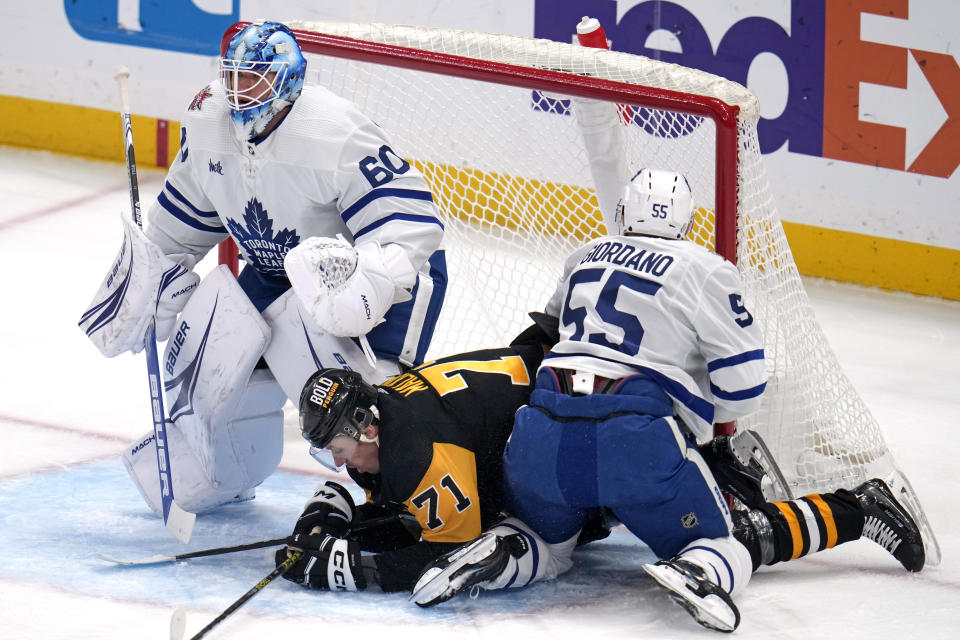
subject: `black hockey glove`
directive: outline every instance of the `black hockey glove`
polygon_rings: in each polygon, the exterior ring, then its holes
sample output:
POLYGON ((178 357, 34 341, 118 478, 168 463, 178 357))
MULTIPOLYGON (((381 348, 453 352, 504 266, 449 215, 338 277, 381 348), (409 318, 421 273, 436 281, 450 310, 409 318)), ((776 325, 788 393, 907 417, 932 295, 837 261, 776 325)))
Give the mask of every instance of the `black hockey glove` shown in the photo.
MULTIPOLYGON (((330 536, 326 536, 315 551, 307 552, 289 569, 283 574, 284 578, 309 588, 336 591, 357 591, 366 589, 366 581, 360 562, 360 551, 358 542, 330 536)), ((288 558, 288 548, 282 548, 276 552, 275 561, 278 566, 288 558)))
POLYGON ((296 524, 288 542, 288 546, 308 552, 317 552, 327 536, 342 538, 349 532, 355 511, 355 507, 352 497, 346 489, 336 482, 326 481, 306 504, 303 511, 296 524))

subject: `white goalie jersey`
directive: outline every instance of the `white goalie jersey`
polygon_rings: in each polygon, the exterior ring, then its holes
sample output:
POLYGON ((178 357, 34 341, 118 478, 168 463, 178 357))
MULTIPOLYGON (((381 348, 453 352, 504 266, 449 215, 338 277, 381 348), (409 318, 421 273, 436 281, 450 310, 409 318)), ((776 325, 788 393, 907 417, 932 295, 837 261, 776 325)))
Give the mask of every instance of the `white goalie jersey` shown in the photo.
POLYGON ((568 256, 559 286, 547 304, 547 313, 560 319, 560 340, 542 362, 546 366, 584 371, 614 379, 641 372, 656 380, 674 401, 676 412, 691 428, 701 442, 713 437, 712 423, 738 419, 758 409, 766 380, 762 332, 743 302, 740 275, 732 264, 695 243, 644 236, 609 236, 592 241, 568 256))
POLYGON ((288 287, 283 260, 288 251, 309 237, 341 235, 356 247, 367 241, 400 246, 418 273, 411 300, 388 312, 384 322, 367 335, 376 353, 413 364, 423 359, 442 301, 447 275, 441 244, 443 229, 430 191, 418 170, 394 151, 385 132, 352 104, 320 86, 305 87, 280 125, 260 143, 242 143, 235 137, 221 83, 215 80, 195 97, 182 120, 180 149, 157 201, 148 211, 147 236, 168 255, 177 255, 188 267, 229 235, 236 241, 247 270, 253 268, 258 276, 240 282, 260 311, 288 287), (265 302, 250 293, 251 284, 269 290, 265 302))

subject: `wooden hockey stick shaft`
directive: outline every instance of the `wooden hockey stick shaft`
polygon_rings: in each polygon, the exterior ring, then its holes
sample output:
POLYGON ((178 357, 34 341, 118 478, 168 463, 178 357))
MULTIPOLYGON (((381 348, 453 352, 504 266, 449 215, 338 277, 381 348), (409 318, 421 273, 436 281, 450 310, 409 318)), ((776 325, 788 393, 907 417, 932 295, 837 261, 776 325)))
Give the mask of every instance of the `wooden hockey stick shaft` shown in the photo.
MULTIPOLYGON (((174 499, 170 460, 167 447, 166 420, 163 399, 162 379, 160 375, 154 322, 152 319, 148 325, 144 348, 147 360, 147 371, 153 421, 153 427, 158 459, 158 468, 164 523, 168 530, 185 544, 190 540, 196 515, 185 511, 177 505, 174 499)), ((122 66, 117 69, 115 76, 120 96, 124 146, 124 154, 127 171, 132 216, 138 227, 142 228, 142 222, 129 101, 128 84, 130 71, 122 66)))

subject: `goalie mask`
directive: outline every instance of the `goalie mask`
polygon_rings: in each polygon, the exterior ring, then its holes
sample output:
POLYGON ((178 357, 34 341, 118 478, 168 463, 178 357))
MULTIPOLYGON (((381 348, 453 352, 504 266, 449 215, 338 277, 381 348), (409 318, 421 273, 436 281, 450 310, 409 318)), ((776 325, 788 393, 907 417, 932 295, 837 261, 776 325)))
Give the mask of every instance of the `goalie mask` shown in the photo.
POLYGON ((220 61, 221 78, 237 135, 242 142, 252 140, 262 133, 275 115, 294 102, 301 93, 305 77, 306 61, 292 32, 284 25, 273 21, 260 24, 252 24, 231 38, 224 57, 220 61))
POLYGON ((640 234, 675 239, 682 239, 687 235, 692 224, 694 208, 692 194, 689 184, 683 175, 675 172, 652 169, 641 169, 624 189, 624 193, 617 206, 616 219, 620 227, 620 234, 640 234))
POLYGON ((316 449, 326 449, 336 436, 345 436, 357 442, 361 440, 362 433, 372 422, 376 415, 377 389, 363 380, 362 376, 354 371, 328 368, 317 372, 308 379, 301 394, 299 405, 301 434, 316 449))

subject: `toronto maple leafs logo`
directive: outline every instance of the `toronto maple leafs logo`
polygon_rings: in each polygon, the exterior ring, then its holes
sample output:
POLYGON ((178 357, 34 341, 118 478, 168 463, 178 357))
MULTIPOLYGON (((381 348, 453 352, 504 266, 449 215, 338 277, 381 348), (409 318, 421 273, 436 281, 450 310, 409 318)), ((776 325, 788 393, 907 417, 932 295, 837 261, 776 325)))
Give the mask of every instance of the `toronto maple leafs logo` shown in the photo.
POLYGON ((273 229, 273 221, 257 198, 252 198, 245 206, 242 225, 231 218, 227 218, 227 225, 230 233, 243 249, 246 258, 255 269, 261 273, 273 275, 284 275, 283 260, 287 252, 299 243, 300 239, 295 230, 283 229, 274 236, 273 229))
POLYGON ((204 89, 199 92, 193 99, 191 103, 188 108, 188 110, 201 110, 204 100, 212 95, 212 93, 209 84, 204 89))

